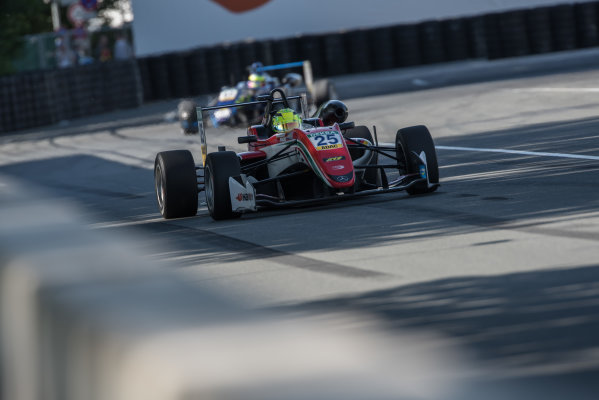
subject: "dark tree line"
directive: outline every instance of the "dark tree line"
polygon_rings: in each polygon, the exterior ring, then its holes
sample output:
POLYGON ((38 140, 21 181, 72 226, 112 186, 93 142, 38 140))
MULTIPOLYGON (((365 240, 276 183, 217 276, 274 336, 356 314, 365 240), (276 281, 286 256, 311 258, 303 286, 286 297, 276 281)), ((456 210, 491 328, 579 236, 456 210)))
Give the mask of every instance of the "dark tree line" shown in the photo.
POLYGON ((23 35, 32 34, 52 31, 52 25, 49 5, 40 0, 0 0, 0 75, 7 74, 13 72, 12 61, 19 56, 23 46, 23 35))
MULTIPOLYGON (((20 56, 24 43, 23 36, 27 35, 53 31, 50 4, 46 4, 43 0, 0 0, 0 75, 5 75, 14 72, 12 62, 20 56)), ((102 0, 98 6, 98 12, 100 16, 102 10, 118 8, 118 4, 121 0, 102 0)), ((68 20, 66 16, 67 7, 61 7, 61 20, 66 29, 71 28, 68 20)))

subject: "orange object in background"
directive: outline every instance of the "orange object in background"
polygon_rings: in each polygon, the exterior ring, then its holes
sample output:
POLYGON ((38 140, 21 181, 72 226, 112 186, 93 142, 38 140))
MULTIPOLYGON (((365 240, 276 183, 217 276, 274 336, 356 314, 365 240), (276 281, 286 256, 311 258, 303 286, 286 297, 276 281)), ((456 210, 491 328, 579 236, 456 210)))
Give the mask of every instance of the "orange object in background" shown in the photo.
POLYGON ((237 13, 241 13, 246 12, 259 7, 270 1, 271 0, 212 0, 232 12, 237 13))

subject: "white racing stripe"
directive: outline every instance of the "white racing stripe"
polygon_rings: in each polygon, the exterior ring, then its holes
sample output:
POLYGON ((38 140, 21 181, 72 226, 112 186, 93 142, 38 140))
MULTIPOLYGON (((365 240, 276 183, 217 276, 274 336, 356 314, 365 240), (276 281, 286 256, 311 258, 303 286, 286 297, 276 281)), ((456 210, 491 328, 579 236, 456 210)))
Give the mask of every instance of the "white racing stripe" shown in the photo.
POLYGON ((537 88, 509 88, 504 90, 517 93, 599 93, 599 88, 564 88, 554 87, 556 88, 548 87, 541 87, 537 88))
MULTIPOLYGON (((559 153, 537 152, 503 149, 481 148, 446 146, 435 146, 436 149, 441 150, 466 151, 477 152, 485 152, 498 153, 522 155, 545 157, 564 158, 599 161, 599 156, 584 155, 559 153)), ((394 146, 394 143, 378 143, 382 146, 394 146)))
POLYGON ((582 155, 574 154, 553 153, 543 152, 536 152, 515 150, 501 149, 479 148, 464 147, 444 146, 436 146, 435 145, 436 149, 445 150, 467 151, 480 152, 485 152, 500 153, 511 154, 524 155, 546 157, 567 158, 599 161, 599 156, 582 155))

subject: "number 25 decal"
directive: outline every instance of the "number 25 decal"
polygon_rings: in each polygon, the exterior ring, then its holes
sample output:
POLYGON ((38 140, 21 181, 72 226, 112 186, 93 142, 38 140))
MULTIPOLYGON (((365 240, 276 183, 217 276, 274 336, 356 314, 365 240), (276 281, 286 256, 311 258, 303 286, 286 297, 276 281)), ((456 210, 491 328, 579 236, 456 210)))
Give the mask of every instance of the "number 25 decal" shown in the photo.
POLYGON ((321 135, 314 137, 317 141, 317 146, 331 145, 339 143, 338 135, 334 134, 328 134, 325 136, 326 135, 321 135))

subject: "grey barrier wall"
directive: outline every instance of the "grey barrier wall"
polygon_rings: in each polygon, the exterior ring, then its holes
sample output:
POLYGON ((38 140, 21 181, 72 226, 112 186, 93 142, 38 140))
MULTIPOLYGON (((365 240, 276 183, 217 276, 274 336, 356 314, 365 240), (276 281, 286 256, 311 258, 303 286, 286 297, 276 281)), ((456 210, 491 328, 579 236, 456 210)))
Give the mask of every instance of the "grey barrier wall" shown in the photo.
POLYGON ((57 123, 61 121, 111 111, 117 109, 137 107, 142 104, 143 95, 138 66, 136 60, 93 64, 74 68, 33 71, 10 76, 0 77, 0 132, 8 132, 57 123))
POLYGON ((311 321, 295 317, 245 310, 187 281, 172 268, 157 264, 133 250, 144 247, 113 231, 92 230, 84 225, 74 205, 57 200, 22 183, 0 176, 0 344, 0 400, 196 400, 210 399, 243 400, 361 399, 384 400, 409 398, 430 399, 446 395, 452 379, 445 371, 458 371, 458 362, 448 357, 437 338, 431 346, 416 332, 413 337, 396 334, 391 337, 373 322, 362 329, 347 329, 359 322, 364 325, 367 318, 355 315, 335 327, 332 316, 311 321))
POLYGON ((275 40, 253 41, 198 48, 187 52, 166 54, 138 59, 143 83, 144 100, 148 101, 204 94, 216 91, 223 85, 242 80, 247 75, 244 67, 258 60, 266 64, 291 62, 310 59, 316 78, 469 59, 496 59, 598 46, 599 2, 586 2, 495 13, 454 19, 426 21, 416 24, 406 24, 369 29, 363 29, 318 35, 307 35, 275 40))
POLYGON ((232 43, 137 59, 137 65, 130 63, 111 63, 81 67, 58 71, 43 71, 0 78, 0 133, 49 124, 63 120, 125 107, 135 107, 142 101, 150 101, 193 96, 215 92, 223 85, 244 79, 247 73, 245 67, 256 61, 268 64, 310 60, 316 77, 331 76, 470 59, 496 59, 599 46, 599 2, 585 2, 488 14, 477 16, 340 32, 317 35, 305 35, 281 39, 232 43))

